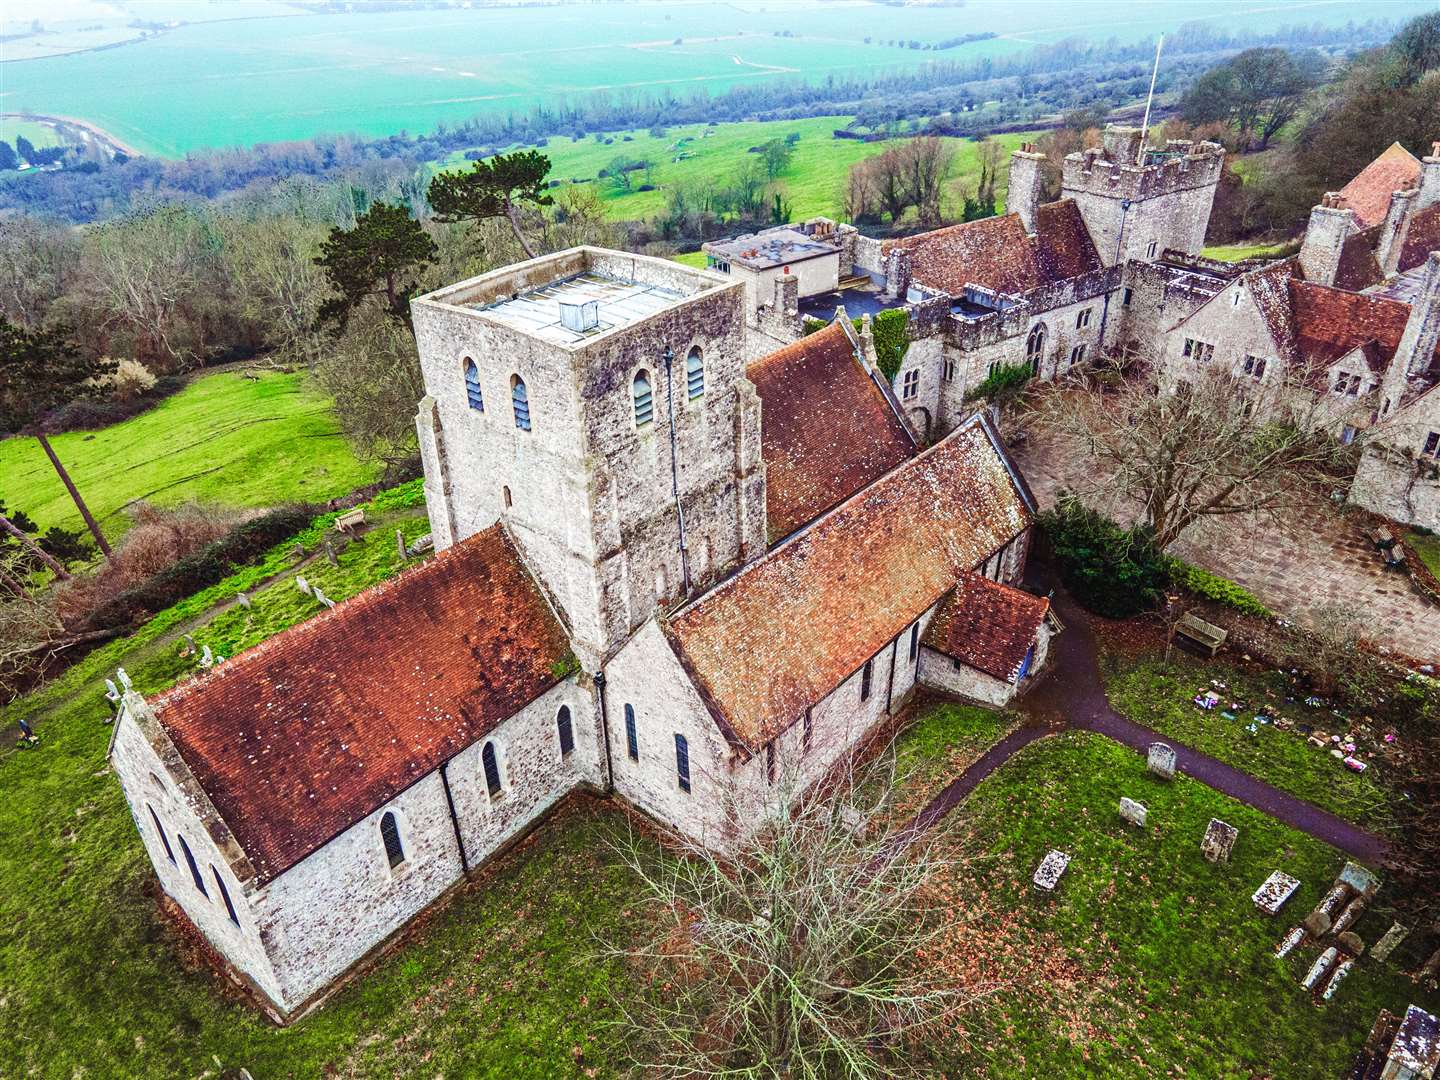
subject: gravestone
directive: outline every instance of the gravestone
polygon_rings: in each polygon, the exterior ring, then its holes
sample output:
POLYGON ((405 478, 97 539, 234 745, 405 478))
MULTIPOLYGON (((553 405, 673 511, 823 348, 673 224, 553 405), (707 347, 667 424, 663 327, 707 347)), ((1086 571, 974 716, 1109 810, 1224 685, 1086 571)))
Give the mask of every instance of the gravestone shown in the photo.
POLYGON ((1329 1001, 1335 994, 1340 984, 1349 974, 1355 963, 1354 959, 1346 957, 1337 964, 1321 996, 1323 1001, 1329 1001))
POLYGON ((1380 882, 1377 876, 1367 868, 1352 861, 1347 862, 1336 880, 1351 887, 1355 892, 1368 897, 1378 891, 1380 882))
POLYGON ((1306 939, 1306 930, 1302 927, 1298 926, 1292 928, 1277 944, 1275 948, 1275 954, 1277 958, 1284 958, 1297 946, 1306 939))
POLYGON ((1329 932, 1332 920, 1326 912, 1317 909, 1313 911, 1302 921, 1302 925, 1306 932, 1313 938, 1318 939, 1324 936, 1329 932))
POLYGON ((1047 892, 1052 892, 1066 869, 1070 860, 1070 855, 1057 849, 1052 849, 1047 853, 1034 874, 1032 879, 1035 886, 1047 892))
POLYGON ((303 593, 308 595, 311 594, 311 587, 305 577, 297 575, 295 581, 297 588, 303 593))
POLYGON ((1238 835, 1238 829, 1216 818, 1211 818, 1201 842, 1201 851, 1205 858, 1212 863, 1228 862, 1238 835))
POLYGON ((1146 826, 1147 816, 1147 808, 1138 802, 1122 796, 1119 802, 1119 814, 1126 821, 1141 827, 1146 826))
POLYGON ((107 700, 113 703, 120 699, 121 693, 114 682, 110 678, 105 678, 104 681, 107 689, 105 696, 107 700))
POLYGON ((132 682, 126 670, 122 667, 117 667, 116 672, 116 677, 123 690, 128 691, 132 689, 132 682))
POLYGON ((1319 956, 1302 979, 1301 984, 1304 989, 1310 990, 1315 989, 1339 957, 1339 951, 1334 947, 1330 947, 1319 956))
POLYGON ((1410 929, 1395 921, 1371 950, 1371 957, 1378 962, 1385 962, 1395 950, 1401 945, 1408 935, 1410 929))
POLYGON ((1172 747, 1162 742, 1149 744, 1147 756, 1147 767, 1150 773, 1166 780, 1172 780, 1175 774, 1176 753, 1172 747))
POLYGON ((236 597, 238 605, 247 610, 251 610, 252 604, 250 596, 244 592, 239 592, 236 597))
POLYGON ((1352 931, 1346 931, 1337 935, 1336 942, 1338 946, 1352 957, 1357 957, 1363 954, 1365 950, 1365 944, 1358 934, 1352 931))
POLYGON ((1269 916, 1274 916, 1296 891, 1300 885, 1299 880, 1278 870, 1272 872, 1252 896, 1252 900, 1260 911, 1269 916))
POLYGON ((1340 934, 1352 927, 1363 913, 1367 906, 1367 902, 1365 896, 1357 896, 1334 920, 1331 931, 1336 934, 1340 934))
POLYGON ((406 547, 402 530, 396 529, 395 534, 398 559, 403 562, 407 556, 406 547))

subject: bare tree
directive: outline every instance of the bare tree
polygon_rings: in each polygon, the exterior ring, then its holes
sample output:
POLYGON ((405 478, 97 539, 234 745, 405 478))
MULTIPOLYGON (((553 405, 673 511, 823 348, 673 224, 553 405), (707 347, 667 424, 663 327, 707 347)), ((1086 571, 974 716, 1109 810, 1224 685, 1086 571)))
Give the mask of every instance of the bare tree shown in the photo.
POLYGON ((874 197, 869 178, 864 166, 864 161, 850 167, 842 194, 843 210, 847 221, 854 223, 872 214, 874 197))
POLYGON ((0 311, 13 322, 29 330, 37 329, 43 324, 54 302, 72 287, 79 259, 80 239, 76 231, 61 223, 23 215, 0 217, 0 311))
POLYGON ((656 1046, 656 1060, 638 1066, 643 1075, 698 1077, 885 1077, 909 1074, 907 1049, 989 987, 961 986, 918 958, 942 934, 943 909, 929 889, 946 868, 963 865, 965 849, 952 838, 888 828, 891 777, 864 783, 849 775, 805 797, 792 781, 778 783, 756 831, 727 859, 696 843, 680 840, 680 857, 662 856, 633 837, 619 845, 622 857, 641 883, 647 938, 637 946, 609 950, 648 972, 665 991, 639 1006, 625 1005, 639 1047, 656 1046))
POLYGON ((22 689, 27 679, 42 666, 61 639, 63 628, 55 612, 52 598, 48 593, 30 589, 25 584, 29 571, 24 553, 17 549, 0 549, 0 700, 8 700, 22 689))
POLYGON ((910 204, 916 207, 922 222, 936 225, 941 219, 941 199, 943 184, 949 173, 955 152, 947 141, 938 137, 928 136, 908 140, 899 149, 903 183, 910 204))
POLYGON ((1344 420, 1325 397, 1283 377, 1264 384, 1215 366, 1202 368, 1193 382, 1167 386, 1153 364, 1133 361, 1128 372, 1119 360, 1104 361, 1085 384, 1073 381, 1035 396, 1028 419, 1036 427, 1058 435, 1085 457, 1097 489, 1136 508, 1162 550, 1170 546, 1190 527, 1204 518, 1252 513, 1282 517, 1285 510, 1321 499, 1339 485, 1353 455, 1330 432, 1344 420))
POLYGON ((859 171, 872 196, 890 216, 893 224, 897 224, 907 208, 911 205, 911 190, 906 181, 905 161, 900 148, 893 148, 857 164, 854 168, 859 171))
POLYGON ((314 330, 320 307, 329 291, 324 272, 314 261, 328 230, 321 222, 290 214, 266 216, 252 219, 224 218, 221 225, 225 239, 225 259, 241 313, 262 329, 266 342, 282 361, 310 364, 317 357, 322 342, 314 330))
POLYGON ((344 432, 360 453, 389 462, 401 461, 415 449, 414 405, 426 394, 414 338, 408 327, 373 307, 363 307, 350 318, 340 339, 332 341, 314 369, 318 381, 335 400, 335 411, 344 432))

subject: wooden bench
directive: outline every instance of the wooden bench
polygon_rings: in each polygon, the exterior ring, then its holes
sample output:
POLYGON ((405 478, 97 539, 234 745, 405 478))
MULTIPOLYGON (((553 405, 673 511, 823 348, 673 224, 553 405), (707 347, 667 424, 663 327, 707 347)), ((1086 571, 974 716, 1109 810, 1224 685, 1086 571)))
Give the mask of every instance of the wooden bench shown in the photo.
POLYGON ((1392 544, 1392 546, 1381 549, 1387 569, 1404 569, 1406 562, 1406 558, 1403 548, 1397 544, 1392 544))
POLYGON ((356 508, 342 513, 337 516, 335 523, 336 532, 348 533, 365 524, 365 514, 363 509, 356 508))
POLYGON ((1213 657, 1224 644, 1228 635, 1227 631, 1206 621, 1187 611, 1181 618, 1175 628, 1175 634, 1188 640, 1202 648, 1213 657))
POLYGON ((1392 532, 1385 526, 1381 526, 1370 532, 1370 537, 1377 548, 1386 549, 1390 548, 1395 544, 1396 539, 1392 532))

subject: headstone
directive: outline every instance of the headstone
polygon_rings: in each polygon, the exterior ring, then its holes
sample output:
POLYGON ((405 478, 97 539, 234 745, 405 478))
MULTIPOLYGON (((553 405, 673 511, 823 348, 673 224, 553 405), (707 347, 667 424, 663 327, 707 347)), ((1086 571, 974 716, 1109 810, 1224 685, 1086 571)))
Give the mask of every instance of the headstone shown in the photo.
POLYGON ((1358 896, 1336 917, 1332 925, 1332 932, 1338 935, 1351 928, 1363 913, 1368 904, 1364 896, 1358 896))
POLYGON ((1057 849, 1052 849, 1046 855, 1035 872, 1032 879, 1036 887, 1048 892, 1053 892, 1058 882, 1068 866, 1071 856, 1057 849))
POLYGON ((331 565, 338 565, 338 558, 331 544, 328 534, 326 534, 323 545, 325 557, 331 565))
POLYGON ((1201 851, 1205 858, 1212 863, 1228 863, 1232 851, 1238 836, 1238 829, 1216 818, 1211 818, 1201 842, 1201 851))
POLYGON ((310 585, 306 579, 302 576, 297 575, 295 581, 297 588, 304 594, 310 595, 312 591, 310 585))
POLYGON ((1142 804, 1123 796, 1119 802, 1119 814, 1126 821, 1141 827, 1146 826, 1147 816, 1147 808, 1142 804))
POLYGON ((1347 862, 1336 880, 1349 886, 1357 893, 1365 895, 1373 895, 1379 888, 1380 883, 1378 877, 1367 868, 1352 861, 1347 862))
POLYGON ((202 655, 199 662, 202 667, 208 668, 214 666, 215 660, 210 647, 206 644, 203 648, 202 655))
POLYGON ((251 599, 248 594, 244 592, 239 592, 236 597, 238 605, 246 610, 250 610, 252 606, 251 599))
POLYGON ((1317 904, 1314 911, 1324 913, 1332 919, 1349 899, 1353 891, 1350 886, 1338 880, 1317 904))
POLYGON ((407 556, 406 547, 402 530, 396 529, 395 534, 397 549, 397 557, 403 562, 407 556))
POLYGON ((1347 957, 1337 964, 1321 996, 1323 1001, 1329 1001, 1335 994, 1340 984, 1348 975, 1356 962, 1351 958, 1347 957))
POLYGON ((1301 981, 1303 989, 1314 990, 1339 957, 1337 948, 1329 947, 1314 962, 1301 981))
POLYGON ((1302 927, 1298 926, 1293 928, 1276 944, 1275 951, 1277 958, 1284 958, 1297 946, 1306 939, 1306 930, 1302 927))
POLYGON ((1349 955, 1357 958, 1365 952, 1365 942, 1353 931, 1347 931, 1337 935, 1336 941, 1338 946, 1349 955))
POLYGON ((305 549, 303 545, 297 542, 293 547, 293 554, 298 559, 304 559, 306 555, 305 549))
POLYGON ((1371 950, 1371 958, 1378 962, 1385 962, 1395 950, 1401 945, 1408 935, 1410 929, 1395 921, 1371 950))
POLYGON ((1166 780, 1172 780, 1175 774, 1176 753, 1172 747, 1162 742, 1149 744, 1147 756, 1147 767, 1150 773, 1166 780))
POLYGON ((106 687, 106 699, 113 703, 122 696, 114 681, 108 678, 104 679, 106 687))
POLYGON ((1272 872, 1251 897, 1260 912, 1273 917, 1301 885, 1298 879, 1277 870, 1272 872))
POLYGON ((1313 911, 1302 921, 1302 925, 1309 936, 1317 940, 1328 934, 1331 926, 1331 918, 1326 912, 1317 909, 1313 911))
POLYGON ((429 550, 433 547, 433 538, 432 534, 425 534, 420 537, 410 545, 406 550, 408 556, 415 556, 429 550))
POLYGON ((116 675, 121 687, 126 691, 132 690, 132 681, 123 667, 116 668, 116 675))

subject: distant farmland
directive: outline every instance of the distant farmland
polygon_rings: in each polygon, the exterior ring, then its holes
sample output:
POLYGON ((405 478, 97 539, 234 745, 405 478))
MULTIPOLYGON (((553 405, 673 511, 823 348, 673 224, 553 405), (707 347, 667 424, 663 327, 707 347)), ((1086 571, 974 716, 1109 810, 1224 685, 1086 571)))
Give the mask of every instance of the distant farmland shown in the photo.
MULTIPOLYGON (((846 125, 849 117, 838 116, 789 121, 678 126, 667 129, 662 139, 642 130, 609 134, 607 144, 590 137, 574 142, 569 137, 551 138, 542 150, 552 161, 551 177, 570 187, 573 181, 587 181, 604 198, 608 217, 619 220, 643 220, 665 211, 666 189, 710 176, 722 182, 746 162, 748 149, 769 140, 798 134, 791 165, 776 178, 790 204, 792 221, 820 214, 834 216, 840 214, 842 187, 851 164, 883 151, 890 143, 834 139, 831 132, 846 125), (651 178, 655 191, 625 191, 614 180, 594 178, 617 157, 653 162, 651 178)), ((976 192, 979 168, 976 142, 950 138, 957 155, 947 188, 952 203, 976 192)), ((1028 136, 1018 134, 995 137, 1009 151, 1028 136)), ((645 170, 631 173, 634 187, 647 183, 645 170)), ((998 191, 1003 197, 1009 153, 1004 159, 998 191)), ((469 166, 457 153, 447 163, 447 167, 469 166)))
MULTIPOLYGON (((879 74, 935 63, 1002 55, 1071 36, 1101 35, 1131 42, 1197 19, 1235 30, 1275 27, 1284 22, 1341 22, 1355 15, 1350 5, 1227 0, 1171 0, 1163 5, 1118 5, 1108 0, 974 0, 963 6, 881 5, 861 0, 659 4, 638 2, 246 18, 186 25, 116 48, 0 64, 0 112, 31 112, 82 119, 151 154, 175 156, 200 148, 308 138, 318 134, 419 132, 485 112, 504 113, 599 92, 612 96, 709 92, 756 80, 879 74), (988 31, 999 36, 941 51, 909 47, 988 31)), ((1405 0, 1395 17, 1424 5, 1405 0)), ((1 120, 0 136, 14 139, 1 120)))

